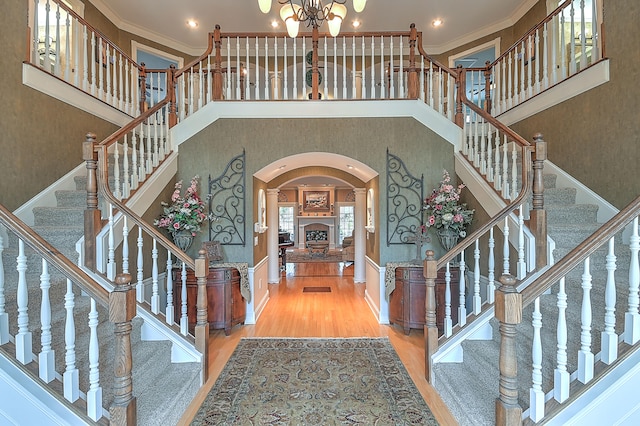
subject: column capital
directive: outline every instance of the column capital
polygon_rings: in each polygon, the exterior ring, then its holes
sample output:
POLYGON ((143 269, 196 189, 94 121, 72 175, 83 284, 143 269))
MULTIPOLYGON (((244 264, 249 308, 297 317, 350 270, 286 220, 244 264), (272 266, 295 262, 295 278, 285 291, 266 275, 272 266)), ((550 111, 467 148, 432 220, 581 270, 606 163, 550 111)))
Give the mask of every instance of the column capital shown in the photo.
POLYGON ((353 190, 356 195, 359 194, 365 194, 366 192, 366 188, 354 188, 353 190))

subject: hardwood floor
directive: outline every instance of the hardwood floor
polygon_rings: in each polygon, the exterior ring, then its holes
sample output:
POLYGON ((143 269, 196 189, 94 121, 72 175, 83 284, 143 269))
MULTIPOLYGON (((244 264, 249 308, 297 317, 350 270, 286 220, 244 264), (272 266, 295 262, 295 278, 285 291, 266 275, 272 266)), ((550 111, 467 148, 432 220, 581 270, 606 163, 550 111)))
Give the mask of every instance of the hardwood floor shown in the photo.
POLYGON ((209 379, 188 408, 179 424, 189 424, 229 358, 242 337, 388 337, 420 392, 441 425, 456 425, 457 423, 435 390, 424 378, 424 336, 422 330, 413 330, 407 337, 399 326, 380 325, 364 299, 365 284, 353 284, 353 266, 347 266, 343 263, 289 263, 280 284, 270 284, 270 300, 255 325, 235 326, 229 336, 225 336, 223 330, 212 330, 209 351, 209 379), (331 287, 331 292, 303 292, 303 287, 331 287))

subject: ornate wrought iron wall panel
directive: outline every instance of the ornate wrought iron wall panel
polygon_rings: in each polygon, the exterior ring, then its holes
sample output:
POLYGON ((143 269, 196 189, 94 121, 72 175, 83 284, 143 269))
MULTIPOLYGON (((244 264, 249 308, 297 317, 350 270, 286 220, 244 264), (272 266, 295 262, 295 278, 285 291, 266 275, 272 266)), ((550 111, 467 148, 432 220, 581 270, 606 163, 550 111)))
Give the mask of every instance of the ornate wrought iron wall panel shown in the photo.
POLYGON ((407 169, 403 161, 398 157, 390 153, 387 148, 387 245, 396 244, 413 244, 417 229, 422 223, 422 206, 424 198, 424 176, 414 177, 407 169))
POLYGON ((209 211, 213 218, 209 228, 209 241, 217 241, 225 245, 240 245, 245 246, 246 242, 246 191, 245 150, 241 154, 232 159, 227 165, 223 174, 213 180, 209 175, 209 211))

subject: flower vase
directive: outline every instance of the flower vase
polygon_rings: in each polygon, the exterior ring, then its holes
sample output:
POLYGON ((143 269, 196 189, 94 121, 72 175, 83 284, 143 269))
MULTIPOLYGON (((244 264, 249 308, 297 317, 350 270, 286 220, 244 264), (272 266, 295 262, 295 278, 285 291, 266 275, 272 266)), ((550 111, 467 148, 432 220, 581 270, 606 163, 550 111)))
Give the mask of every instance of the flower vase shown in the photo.
POLYGON ((193 234, 189 231, 178 231, 173 233, 172 233, 174 244, 183 251, 185 252, 189 249, 193 242, 193 234))
POLYGON ((453 229, 447 228, 443 228, 435 230, 437 235, 440 243, 447 253, 449 251, 458 243, 459 237, 459 233, 453 229))

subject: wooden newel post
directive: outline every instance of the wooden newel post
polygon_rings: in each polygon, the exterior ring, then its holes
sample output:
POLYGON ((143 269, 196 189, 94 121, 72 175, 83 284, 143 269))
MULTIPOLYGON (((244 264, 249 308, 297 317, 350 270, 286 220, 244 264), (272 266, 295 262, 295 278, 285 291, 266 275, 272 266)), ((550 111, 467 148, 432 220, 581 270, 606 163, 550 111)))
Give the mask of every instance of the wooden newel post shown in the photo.
POLYGON ((197 259, 195 259, 195 275, 197 282, 196 319, 196 324, 194 333, 196 348, 203 356, 202 375, 203 373, 203 382, 206 382, 208 375, 208 359, 209 337, 208 307, 207 290, 207 278, 209 270, 209 262, 205 250, 201 249, 197 259))
POLYGON ((140 63, 141 67, 139 70, 139 108, 141 113, 145 111, 147 106, 146 97, 146 70, 145 63, 140 63))
POLYGON ((318 57, 318 49, 319 35, 317 27, 314 26, 312 33, 312 97, 311 99, 315 100, 319 100, 319 80, 318 57))
POLYGON ((457 94, 456 101, 455 124, 461 128, 465 127, 464 126, 463 103, 462 101, 465 97, 466 78, 466 74, 462 66, 458 65, 456 69, 458 75, 456 91, 457 94))
POLYGON ((83 159, 86 163, 87 173, 86 191, 87 193, 87 206, 84 215, 84 226, 85 244, 84 265, 92 271, 96 271, 96 237, 101 227, 101 213, 98 206, 97 163, 99 154, 95 151, 96 137, 95 133, 88 133, 83 144, 83 159))
POLYGON ((486 67, 484 71, 485 83, 485 111, 489 114, 491 114, 492 107, 491 98, 491 74, 492 74, 490 65, 490 61, 486 61, 485 65, 486 67))
POLYGON ((415 50, 416 46, 417 36, 417 31, 415 27, 415 23, 410 24, 410 36, 409 40, 410 52, 409 62, 408 79, 408 99, 418 99, 418 72, 416 68, 415 50))
POLYGON ((175 88, 175 76, 176 68, 174 64, 171 64, 169 68, 167 83, 168 96, 170 101, 169 106, 169 126, 170 128, 174 127, 177 123, 177 106, 176 104, 177 100, 175 88))
POLYGON ((215 52, 213 72, 213 100, 222 100, 222 90, 223 86, 222 71, 221 43, 221 36, 220 25, 216 25, 214 31, 214 44, 215 52))
POLYGON ((541 268, 547 265, 547 226, 546 211, 544 208, 544 195, 543 172, 544 162, 547 157, 547 152, 546 143, 543 139, 543 135, 538 133, 533 136, 534 142, 533 144, 535 149, 532 169, 533 167, 532 209, 530 213, 530 230, 535 234, 536 248, 536 267, 541 268))
POLYGON ((135 290, 131 285, 131 274, 118 274, 115 280, 115 287, 109 296, 109 320, 114 324, 115 344, 114 399, 109 409, 111 425, 137 425, 137 404, 136 399, 133 395, 131 338, 132 320, 136 314, 135 290))
POLYGON ((522 425, 522 410, 518 403, 517 366, 516 326, 522 321, 522 297, 516 288, 516 278, 511 275, 502 275, 499 279, 501 286, 496 290, 495 301, 495 316, 500 324, 499 328, 501 336, 499 359, 499 396, 496 400, 496 426, 502 426, 522 425))
POLYGON ((426 280, 425 311, 425 324, 424 328, 425 344, 425 379, 430 382, 432 377, 432 355, 438 350, 438 331, 436 323, 435 280, 437 276, 437 263, 435 259, 433 250, 427 250, 425 259, 423 263, 423 273, 426 280))

